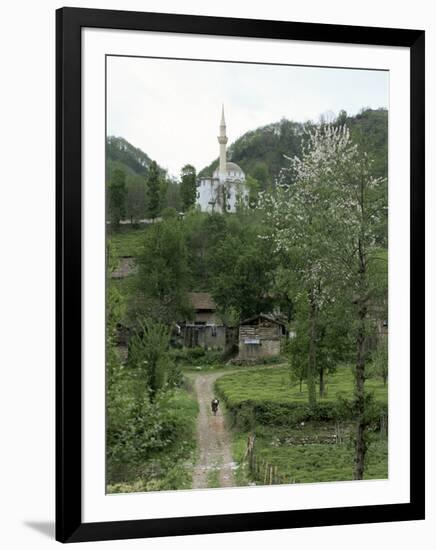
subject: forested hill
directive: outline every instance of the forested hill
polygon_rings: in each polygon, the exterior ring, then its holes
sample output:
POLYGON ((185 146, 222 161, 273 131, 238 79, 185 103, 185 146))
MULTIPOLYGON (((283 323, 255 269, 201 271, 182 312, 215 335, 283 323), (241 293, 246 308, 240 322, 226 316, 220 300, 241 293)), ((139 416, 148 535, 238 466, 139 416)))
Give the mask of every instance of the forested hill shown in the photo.
MULTIPOLYGON (((152 160, 149 156, 140 149, 135 147, 122 137, 109 136, 106 140, 106 154, 107 170, 106 177, 108 181, 111 179, 113 172, 116 168, 122 169, 127 176, 131 175, 140 176, 146 176, 148 172, 148 167, 152 160)), ((164 170, 159 167, 163 175, 164 170)))
MULTIPOLYGON (((285 156, 292 157, 301 153, 301 147, 305 128, 309 127, 310 123, 305 124, 283 119, 278 122, 269 124, 246 133, 228 147, 228 159, 239 164, 246 174, 256 179, 262 189, 273 183, 286 162, 285 156)), ((349 127, 353 138, 359 141, 371 155, 375 162, 374 171, 377 176, 387 176, 388 118, 388 111, 384 109, 366 109, 354 116, 350 117, 343 111, 337 116, 336 123, 345 124, 349 127)), ((147 176, 149 165, 152 159, 140 149, 135 147, 121 137, 108 136, 107 141, 107 180, 111 179, 114 169, 121 168, 127 176, 147 176)), ((198 176, 211 175, 218 164, 217 158, 210 165, 201 170, 198 176)), ((158 167, 163 177, 165 173, 164 168, 158 167)))
MULTIPOLYGON (((302 137, 305 129, 310 123, 304 124, 284 119, 247 132, 228 147, 228 159, 239 164, 246 173, 257 180, 263 188, 274 182, 286 161, 284 155, 291 157, 301 154, 302 137)), ((388 111, 384 109, 366 109, 354 116, 350 117, 342 110, 335 122, 339 124, 346 124, 350 129, 351 135, 363 145, 375 160, 374 170, 377 176, 387 176, 388 111)), ((200 176, 206 175, 210 176, 219 163, 217 158, 210 165, 201 170, 200 176)))

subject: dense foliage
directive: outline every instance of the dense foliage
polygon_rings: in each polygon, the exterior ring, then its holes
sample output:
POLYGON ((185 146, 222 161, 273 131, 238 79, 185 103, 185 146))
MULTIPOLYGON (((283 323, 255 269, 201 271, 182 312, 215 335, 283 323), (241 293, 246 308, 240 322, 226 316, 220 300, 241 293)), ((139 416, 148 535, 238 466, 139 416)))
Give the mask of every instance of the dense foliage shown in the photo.
MULTIPOLYGON (((373 162, 359 142, 353 142, 346 126, 325 124, 309 132, 300 157, 288 158, 289 165, 281 171, 281 177, 274 194, 264 194, 262 202, 270 231, 268 238, 277 252, 288 257, 294 266, 297 294, 301 293, 307 300, 307 328, 296 336, 307 340, 307 346, 293 347, 307 358, 305 368, 310 407, 316 404, 315 379, 318 366, 322 329, 321 318, 323 314, 337 326, 341 322, 332 315, 332 304, 347 314, 349 330, 355 351, 355 391, 356 439, 355 470, 356 479, 362 479, 367 445, 365 433, 367 426, 365 380, 370 348, 369 343, 377 328, 372 308, 380 309, 379 276, 373 276, 378 271, 372 265, 376 256, 385 224, 387 205, 386 179, 375 176, 373 162)), ((341 350, 336 341, 334 350, 340 359, 341 350)), ((329 357, 324 348, 323 357, 329 357)))
MULTIPOLYGON (((261 189, 266 189, 275 183, 281 171, 287 165, 286 157, 300 156, 302 151, 303 134, 317 125, 311 121, 304 124, 282 119, 282 120, 246 133, 230 145, 228 155, 231 160, 241 166, 244 171, 259 182, 261 189)), ((340 113, 336 122, 340 124, 346 124, 350 130, 353 140, 361 142, 364 146, 366 151, 374 158, 375 176, 387 176, 387 170, 388 112, 384 109, 363 109, 360 113, 354 116, 348 116, 344 110, 340 113)), ((211 175, 218 164, 217 158, 211 164, 200 171, 200 175, 211 175)))
POLYGON ((196 171, 194 166, 188 164, 183 167, 181 172, 180 193, 184 212, 195 206, 197 192, 197 184, 196 171))
MULTIPOLYGON (((123 216, 133 224, 138 224, 140 220, 158 216, 163 208, 170 207, 180 211, 182 207, 179 183, 167 175, 165 170, 140 149, 135 147, 124 139, 119 137, 109 136, 106 141, 106 180, 109 188, 117 172, 124 172, 126 193, 125 191, 123 216)), ((112 216, 112 211, 109 203, 109 220, 112 216)))
MULTIPOLYGON (((131 341, 131 351, 127 365, 121 358, 117 344, 117 326, 125 313, 126 302, 116 285, 110 283, 107 288, 106 365, 107 429, 106 434, 107 450, 106 473, 109 492, 122 492, 185 488, 190 487, 193 455, 195 448, 195 421, 197 413, 197 403, 184 387, 184 381, 180 371, 169 355, 169 333, 167 327, 148 319, 142 319, 137 331, 131 341)), ((116 269, 118 261, 115 247, 108 240, 107 253, 107 264, 110 271, 116 269)))
POLYGON ((126 211, 126 200, 127 192, 125 175, 123 171, 119 169, 116 169, 110 182, 108 188, 108 207, 110 214, 110 220, 113 227, 118 228, 121 220, 125 217, 126 211))

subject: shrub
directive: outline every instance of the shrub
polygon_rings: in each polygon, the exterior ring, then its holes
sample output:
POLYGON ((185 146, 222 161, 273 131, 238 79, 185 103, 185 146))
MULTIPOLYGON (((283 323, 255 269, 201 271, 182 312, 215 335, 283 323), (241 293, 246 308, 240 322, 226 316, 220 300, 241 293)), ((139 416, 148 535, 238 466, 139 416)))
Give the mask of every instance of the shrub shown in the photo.
POLYGON ((207 350, 201 347, 195 347, 193 348, 171 349, 170 356, 176 364, 184 366, 190 366, 213 365, 223 363, 223 353, 219 350, 207 350))
MULTIPOLYGON (((326 422, 341 420, 354 420, 351 406, 346 409, 349 414, 345 414, 335 403, 322 403, 310 408, 306 405, 285 403, 276 403, 265 401, 267 402, 244 402, 235 407, 231 407, 227 404, 229 410, 235 427, 239 429, 251 429, 251 426, 257 423, 268 426, 295 426, 300 423, 309 421, 326 422)), ((368 419, 369 428, 376 429, 379 424, 381 415, 387 416, 387 409, 386 405, 379 404, 372 408, 371 415, 368 419)))
MULTIPOLYGON (((162 484, 169 483, 168 478, 174 477, 176 469, 180 469, 179 462, 190 457, 195 447, 195 424, 198 407, 196 401, 183 390, 158 393, 155 402, 151 402, 146 395, 141 400, 119 395, 117 401, 112 400, 108 409, 107 448, 107 475, 109 484, 131 483, 139 478, 160 479, 162 484)), ((112 490, 124 490, 119 487, 112 490)), ((144 487, 141 490, 152 490, 144 487)))

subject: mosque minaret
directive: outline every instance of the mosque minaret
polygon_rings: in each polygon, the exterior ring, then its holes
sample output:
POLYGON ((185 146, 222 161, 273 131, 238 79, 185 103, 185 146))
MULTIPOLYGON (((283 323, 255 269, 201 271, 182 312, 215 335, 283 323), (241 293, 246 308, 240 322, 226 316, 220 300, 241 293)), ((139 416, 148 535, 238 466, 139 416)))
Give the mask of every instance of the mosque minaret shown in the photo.
POLYGON ((220 128, 220 134, 218 137, 218 141, 220 146, 219 167, 219 177, 220 181, 225 181, 226 177, 226 162, 227 164, 226 155, 226 145, 228 141, 226 134, 226 128, 224 112, 224 106, 223 104, 222 109, 220 128))
POLYGON ((227 156, 226 147, 228 140, 226 133, 226 125, 223 105, 222 109, 218 140, 219 144, 219 163, 217 169, 213 172, 212 177, 203 177, 198 181, 197 205, 201 211, 210 212, 235 212, 239 204, 246 204, 248 199, 248 192, 245 180, 245 175, 241 168, 236 164, 232 162, 227 162, 227 156))

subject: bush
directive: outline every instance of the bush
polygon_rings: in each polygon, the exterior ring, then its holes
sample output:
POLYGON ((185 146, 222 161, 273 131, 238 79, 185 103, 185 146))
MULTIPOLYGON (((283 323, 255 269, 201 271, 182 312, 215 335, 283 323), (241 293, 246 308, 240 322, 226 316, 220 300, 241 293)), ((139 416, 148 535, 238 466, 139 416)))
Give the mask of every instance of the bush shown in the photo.
POLYGON ((190 458, 196 445, 195 424, 198 408, 196 401, 183 390, 177 390, 173 392, 165 392, 159 395, 153 404, 146 397, 139 403, 135 400, 126 398, 115 408, 113 403, 108 412, 107 447, 107 475, 109 484, 130 483, 145 477, 157 480, 161 483, 166 483, 168 477, 174 476, 174 470, 179 462, 190 458))
MULTIPOLYGON (((221 394, 231 418, 233 426, 241 430, 250 430, 256 423, 267 426, 287 426, 291 427, 307 421, 328 422, 342 420, 354 420, 351 405, 344 410, 335 403, 321 403, 311 408, 305 405, 285 403, 261 402, 243 402, 235 406, 230 406, 223 395, 221 394)), ((377 404, 377 406, 372 406, 371 415, 368 419, 370 429, 376 430, 379 425, 381 416, 387 417, 387 406, 382 404, 377 404)))
MULTIPOLYGON (((221 397, 225 404, 233 425, 236 429, 249 430, 255 424, 267 426, 294 426, 302 422, 311 420, 323 422, 353 420, 353 395, 352 376, 349 369, 341 369, 335 374, 330 377, 329 384, 331 391, 313 407, 309 407, 306 394, 301 392, 290 381, 288 368, 278 367, 271 369, 249 369, 218 378, 216 385, 216 391, 221 397)), ((387 403, 383 398, 385 393, 381 391, 381 382, 377 386, 368 384, 368 390, 375 392, 375 397, 368 394, 366 400, 367 420, 369 428, 376 427, 380 422, 380 416, 387 416, 387 403)))
POLYGON ((318 405, 314 408, 310 408, 305 405, 285 403, 274 403, 269 401, 261 402, 246 401, 234 406, 230 405, 222 395, 231 418, 233 426, 239 430, 250 430, 257 424, 268 426, 294 426, 304 421, 314 420, 315 421, 330 421, 336 419, 337 415, 337 411, 334 404, 329 403, 318 405))
POLYGON ((254 359, 243 359, 245 360, 232 359, 231 362, 234 365, 240 366, 271 365, 281 364, 287 361, 287 359, 281 355, 275 355, 277 356, 266 357, 262 357, 254 359))
POLYGON ((223 353, 219 350, 207 350, 201 347, 190 348, 171 349, 170 355, 172 359, 177 365, 186 366, 191 366, 214 365, 219 364, 223 362, 223 353))

